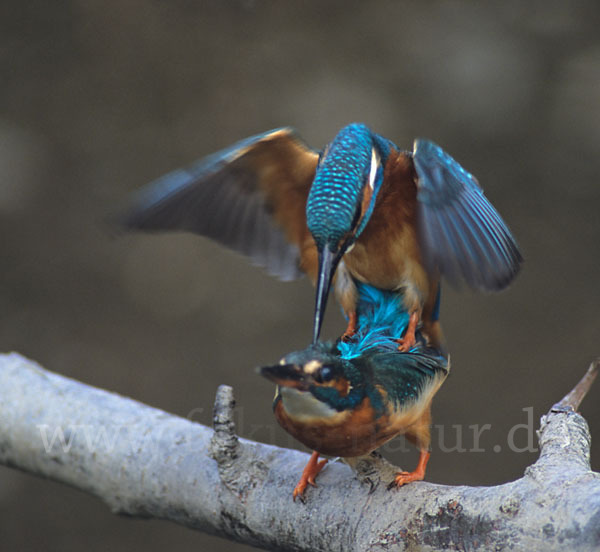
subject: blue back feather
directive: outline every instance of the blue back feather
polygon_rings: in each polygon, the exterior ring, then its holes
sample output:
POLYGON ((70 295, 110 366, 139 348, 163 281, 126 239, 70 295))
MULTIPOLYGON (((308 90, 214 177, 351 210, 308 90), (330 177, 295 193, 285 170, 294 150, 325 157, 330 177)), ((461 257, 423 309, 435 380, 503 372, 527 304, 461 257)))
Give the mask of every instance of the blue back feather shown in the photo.
POLYGON ((355 281, 359 295, 357 310, 357 323, 358 331, 351 341, 345 342, 341 340, 337 346, 342 358, 347 359, 355 358, 373 349, 395 351, 398 347, 397 339, 402 337, 408 325, 409 315, 402 302, 403 297, 401 293, 397 291, 383 290, 361 282, 355 281))

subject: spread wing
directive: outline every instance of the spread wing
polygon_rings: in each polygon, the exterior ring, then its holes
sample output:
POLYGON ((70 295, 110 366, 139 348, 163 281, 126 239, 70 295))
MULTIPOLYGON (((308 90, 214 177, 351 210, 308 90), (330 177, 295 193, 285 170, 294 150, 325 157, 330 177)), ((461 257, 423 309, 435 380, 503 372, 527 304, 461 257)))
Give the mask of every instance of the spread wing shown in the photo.
POLYGON ((307 198, 315 173, 319 155, 301 141, 292 128, 282 128, 248 138, 203 159, 185 169, 176 170, 151 183, 134 197, 132 204, 120 221, 128 229, 151 231, 175 230, 193 232, 210 238, 249 257, 256 264, 283 280, 295 279, 302 274, 299 268, 299 247, 307 233, 305 208, 307 198))
POLYGON ((472 287, 487 290, 499 290, 507 286, 519 271, 522 257, 514 238, 497 211, 485 197, 475 178, 461 167, 454 159, 433 143, 427 140, 420 139, 415 141, 413 159, 418 179, 417 185, 419 236, 426 263, 429 268, 436 268, 451 281, 456 283, 461 277, 472 287))

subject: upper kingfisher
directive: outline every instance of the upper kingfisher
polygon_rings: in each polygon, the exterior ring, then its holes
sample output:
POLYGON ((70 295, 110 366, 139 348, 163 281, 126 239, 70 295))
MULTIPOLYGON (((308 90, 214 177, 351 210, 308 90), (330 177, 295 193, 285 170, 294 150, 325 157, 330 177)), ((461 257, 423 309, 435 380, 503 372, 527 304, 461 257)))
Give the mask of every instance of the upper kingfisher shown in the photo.
POLYGON ((449 373, 449 362, 442 352, 426 345, 418 329, 415 346, 408 352, 398 352, 397 339, 406 329, 410 317, 397 294, 357 282, 359 296, 357 333, 352 341, 339 340, 336 344, 318 342, 303 350, 285 355, 279 364, 260 368, 261 374, 278 385, 272 409, 280 425, 298 440, 314 451, 293 494, 294 499, 303 495, 307 484, 315 485, 315 477, 328 460, 319 460, 319 454, 342 457, 353 457, 366 455, 401 433, 420 450, 417 468, 413 472, 399 471, 391 485, 397 486, 423 479, 430 454, 431 401, 449 373))
POLYGON ((144 188, 121 221, 128 228, 147 230, 185 230, 207 236, 245 255, 283 280, 291 280, 305 272, 317 287, 312 342, 317 343, 331 284, 349 322, 343 337, 352 337, 357 330, 357 280, 381 289, 400 291, 410 318, 405 335, 399 339, 399 349, 406 352, 414 345, 417 326, 437 346, 442 334, 431 318, 438 301, 441 275, 456 283, 461 278, 474 288, 499 291, 508 285, 519 271, 522 257, 508 227, 484 195, 475 178, 432 141, 417 138, 412 152, 404 151, 358 122, 344 127, 320 153, 308 147, 291 128, 282 128, 248 138, 185 169, 170 173, 144 188))

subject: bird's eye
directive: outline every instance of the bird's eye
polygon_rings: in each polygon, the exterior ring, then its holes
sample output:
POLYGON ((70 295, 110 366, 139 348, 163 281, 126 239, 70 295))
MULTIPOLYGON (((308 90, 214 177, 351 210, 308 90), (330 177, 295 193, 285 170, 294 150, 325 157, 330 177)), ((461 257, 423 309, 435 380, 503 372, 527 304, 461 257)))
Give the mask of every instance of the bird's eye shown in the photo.
POLYGON ((313 375, 314 380, 318 383, 325 383, 333 379, 333 371, 329 366, 324 366, 316 371, 313 375))

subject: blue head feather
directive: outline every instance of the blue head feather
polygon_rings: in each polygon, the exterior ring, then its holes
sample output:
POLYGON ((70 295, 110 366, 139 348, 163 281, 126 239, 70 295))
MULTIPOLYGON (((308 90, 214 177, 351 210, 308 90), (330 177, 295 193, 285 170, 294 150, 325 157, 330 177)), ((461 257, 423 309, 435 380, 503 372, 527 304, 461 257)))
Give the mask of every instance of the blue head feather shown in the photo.
MULTIPOLYGON (((320 250, 327 244, 335 250, 339 246, 339 242, 352 230, 358 221, 364 187, 369 178, 373 147, 383 161, 389 153, 389 143, 373 133, 364 124, 354 123, 342 129, 324 152, 308 197, 306 210, 308 227, 320 250)), ((355 239, 365 226, 375 202, 373 200, 368 211, 368 216, 364 216, 358 229, 354 234, 355 239)), ((383 171, 380 167, 375 180, 374 197, 383 180, 383 171)))

